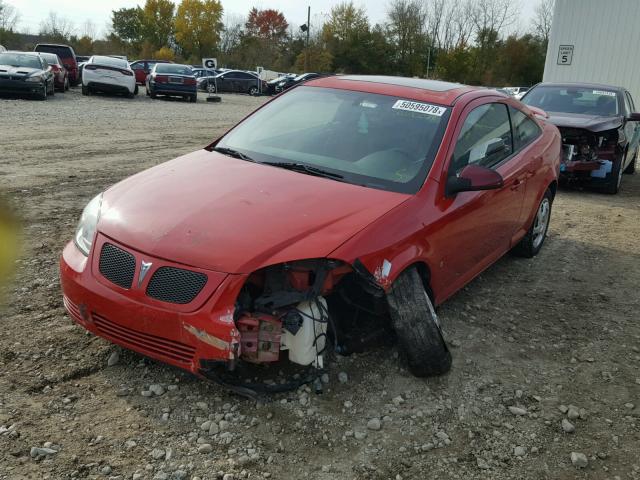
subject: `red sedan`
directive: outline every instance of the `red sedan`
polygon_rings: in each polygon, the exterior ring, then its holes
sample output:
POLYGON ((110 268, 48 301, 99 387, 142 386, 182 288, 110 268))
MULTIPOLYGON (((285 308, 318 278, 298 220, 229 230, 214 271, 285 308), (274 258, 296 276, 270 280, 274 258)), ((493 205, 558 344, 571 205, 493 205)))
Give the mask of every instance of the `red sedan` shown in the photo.
POLYGON ((40 54, 47 62, 50 67, 52 72, 54 76, 54 84, 56 89, 63 92, 69 90, 69 83, 68 72, 60 59, 56 54, 44 52, 40 54))
POLYGON ((209 146, 128 178, 95 197, 85 208, 75 236, 62 252, 61 275, 65 306, 76 322, 99 336, 153 358, 220 381, 230 382, 228 371, 242 363, 267 363, 281 359, 318 368, 300 381, 316 378, 329 344, 343 352, 356 349, 351 340, 392 329, 411 371, 419 377, 447 372, 452 362, 434 309, 511 249, 530 258, 539 252, 545 240, 559 172, 561 141, 557 128, 519 102, 495 91, 436 81, 388 77, 342 76, 315 80, 295 88, 265 104, 209 146))

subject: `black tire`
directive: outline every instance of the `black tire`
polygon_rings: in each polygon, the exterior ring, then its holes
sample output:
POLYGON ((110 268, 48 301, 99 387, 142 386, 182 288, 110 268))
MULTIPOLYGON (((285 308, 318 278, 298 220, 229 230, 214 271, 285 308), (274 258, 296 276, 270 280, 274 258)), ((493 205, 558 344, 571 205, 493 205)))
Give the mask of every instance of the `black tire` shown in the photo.
POLYGON ((435 311, 418 272, 415 267, 411 267, 400 274, 392 286, 387 298, 392 326, 396 334, 401 355, 406 359, 409 371, 417 377, 424 377, 444 374, 450 369, 452 361, 451 355, 443 338, 435 311))
POLYGON ((622 168, 623 158, 619 158, 613 163, 612 170, 610 174, 610 178, 606 184, 602 187, 602 191, 609 194, 614 195, 619 192, 623 173, 622 168))
POLYGON ((82 85, 82 95, 86 96, 91 95, 91 92, 88 86, 82 85))
POLYGON ((46 83, 45 83, 43 87, 43 89, 41 93, 37 94, 36 98, 39 100, 44 101, 48 100, 47 99, 48 93, 48 87, 46 83))
POLYGON ((136 83, 134 90, 134 96, 137 96, 139 92, 139 89, 137 84, 136 83))
POLYGON ((258 96, 259 94, 259 89, 257 86, 253 86, 249 88, 248 93, 249 95, 254 96, 258 96))
POLYGON ((211 93, 216 93, 216 87, 215 83, 210 83, 206 85, 205 90, 206 92, 211 93))
POLYGON ((189 101, 192 103, 197 103, 197 94, 193 95, 192 95, 189 97, 189 101))
POLYGON ((54 96, 55 94, 55 82, 52 80, 51 84, 51 88, 49 94, 50 96, 54 96))
POLYGON ((151 91, 150 93, 149 91, 149 94, 150 98, 155 99, 157 98, 157 94, 156 94, 151 91))
POLYGON ((627 166, 623 173, 626 174, 634 174, 636 170, 636 167, 638 155, 638 148, 634 157, 630 164, 627 166))
POLYGON ((544 244, 549 226, 553 199, 553 193, 548 188, 537 208, 535 216, 530 227, 525 235, 518 244, 514 247, 513 252, 522 257, 531 258, 538 254, 544 244), (541 232, 539 228, 539 215, 544 204, 548 206, 546 222, 541 232))
POLYGON ((64 84, 64 91, 68 91, 70 87, 69 86, 69 82, 68 77, 65 77, 64 84))

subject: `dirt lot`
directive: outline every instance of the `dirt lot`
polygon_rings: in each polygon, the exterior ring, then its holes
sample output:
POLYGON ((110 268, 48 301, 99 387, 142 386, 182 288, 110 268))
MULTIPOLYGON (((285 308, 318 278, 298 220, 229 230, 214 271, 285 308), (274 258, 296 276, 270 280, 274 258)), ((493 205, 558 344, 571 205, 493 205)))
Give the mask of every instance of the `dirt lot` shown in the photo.
POLYGON ((217 386, 113 346, 73 325, 62 307, 57 263, 62 247, 72 235, 82 207, 96 193, 132 173, 202 147, 264 100, 243 96, 224 96, 222 104, 152 101, 141 94, 135 100, 80 96, 78 89, 45 102, 0 99, 0 184, 24 219, 25 250, 1 317, 0 342, 0 479, 60 479, 73 478, 154 479, 424 479, 640 479, 640 225, 640 176, 624 176, 622 193, 616 196, 574 191, 560 191, 555 204, 549 236, 541 254, 532 261, 507 256, 438 310, 455 357, 452 372, 442 378, 419 380, 399 368, 393 346, 332 361, 329 387, 319 397, 305 388, 258 403, 225 393, 217 386), (571 452, 585 453, 589 464, 581 470, 572 464, 571 452), (109 367, 106 360, 116 351, 120 361, 109 367), (381 419, 380 429, 367 428, 371 419, 381 419), (348 374, 346 384, 337 379, 340 372, 348 374), (146 396, 150 386, 160 395, 146 396))

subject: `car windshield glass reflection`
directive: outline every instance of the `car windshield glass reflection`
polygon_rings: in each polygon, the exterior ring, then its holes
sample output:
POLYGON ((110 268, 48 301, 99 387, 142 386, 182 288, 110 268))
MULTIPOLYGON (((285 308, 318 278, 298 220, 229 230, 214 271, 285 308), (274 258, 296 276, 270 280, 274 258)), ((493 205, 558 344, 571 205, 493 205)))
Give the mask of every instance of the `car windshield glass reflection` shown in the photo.
POLYGON ((339 175, 343 181, 378 188, 410 193, 416 192, 423 183, 442 138, 449 112, 448 108, 400 99, 392 96, 324 88, 300 87, 262 108, 234 129, 218 143, 217 147, 229 148, 243 153, 257 161, 272 164, 282 163, 306 165, 339 175))
POLYGON ((19 67, 34 68, 38 69, 42 68, 39 58, 34 55, 30 55, 10 53, 0 53, 0 64, 5 65, 10 65, 15 67, 19 67))
POLYGON ((586 88, 542 86, 533 89, 521 100, 527 105, 538 107, 548 112, 556 112, 608 116, 614 116, 619 114, 616 92, 608 90, 596 88, 586 88))

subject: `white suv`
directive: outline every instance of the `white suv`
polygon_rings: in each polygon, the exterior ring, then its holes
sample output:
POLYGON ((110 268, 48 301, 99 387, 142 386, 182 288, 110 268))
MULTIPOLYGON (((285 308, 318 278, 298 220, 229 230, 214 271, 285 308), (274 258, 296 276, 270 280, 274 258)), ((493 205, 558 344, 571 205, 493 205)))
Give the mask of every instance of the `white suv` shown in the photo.
POLYGON ((138 87, 136 84, 135 75, 133 71, 126 60, 118 58, 106 56, 92 56, 83 68, 82 77, 82 95, 89 95, 94 92, 98 91, 106 93, 115 93, 124 94, 131 98, 138 94, 138 87))

